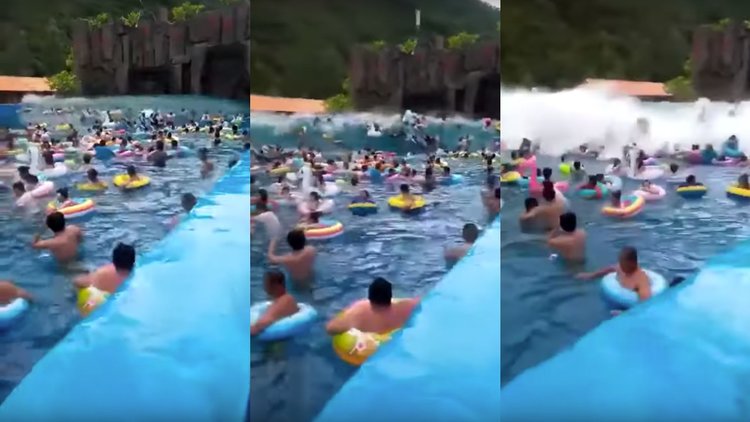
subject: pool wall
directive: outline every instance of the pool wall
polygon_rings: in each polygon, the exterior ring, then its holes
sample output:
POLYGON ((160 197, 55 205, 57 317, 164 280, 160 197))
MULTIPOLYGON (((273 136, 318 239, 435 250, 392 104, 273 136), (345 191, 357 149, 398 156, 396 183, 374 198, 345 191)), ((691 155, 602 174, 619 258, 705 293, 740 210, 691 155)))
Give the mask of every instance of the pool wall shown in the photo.
POLYGON ((201 199, 191 215, 151 251, 139 256, 136 271, 119 292, 104 305, 78 324, 59 344, 40 360, 0 407, 0 420, 32 421, 73 420, 129 421, 138 420, 244 421, 249 393, 250 370, 249 321, 250 294, 249 231, 249 159, 245 157, 218 182, 211 193, 201 199))
POLYGON ((520 375, 502 390, 502 422, 520 422, 540 420, 573 421, 619 420, 626 421, 750 421, 750 282, 750 243, 744 243, 728 253, 714 257, 692 280, 600 325, 569 349, 520 375))
POLYGON ((421 305, 404 329, 367 361, 329 402, 318 417, 317 422, 349 421, 355 419, 362 421, 498 421, 500 416, 500 223, 499 219, 488 228, 467 256, 463 259, 424 297, 421 305))

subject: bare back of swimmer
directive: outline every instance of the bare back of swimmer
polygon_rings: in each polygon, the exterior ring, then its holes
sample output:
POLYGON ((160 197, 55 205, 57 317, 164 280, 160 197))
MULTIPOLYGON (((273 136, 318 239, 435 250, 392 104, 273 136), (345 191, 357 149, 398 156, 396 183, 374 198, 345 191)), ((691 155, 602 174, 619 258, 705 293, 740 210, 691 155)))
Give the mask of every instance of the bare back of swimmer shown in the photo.
POLYGON ((368 291, 368 299, 355 302, 346 312, 333 318, 326 326, 327 332, 331 335, 340 334, 353 328, 364 332, 381 333, 387 333, 403 326, 411 316, 420 299, 414 298, 392 301, 392 284, 383 278, 378 277, 370 285, 368 291))
POLYGON ((293 283, 300 287, 308 288, 314 274, 314 265, 317 252, 316 248, 306 244, 306 238, 302 230, 296 229, 289 232, 287 236, 287 241, 292 249, 292 253, 281 255, 277 255, 275 251, 277 239, 273 238, 269 243, 268 256, 268 261, 272 264, 278 264, 283 266, 288 272, 293 283))
POLYGON ((53 237, 49 239, 41 239, 41 235, 36 235, 32 242, 33 249, 44 249, 49 250, 59 263, 65 263, 73 261, 78 257, 78 250, 83 238, 82 230, 78 227, 74 225, 66 226, 65 216, 59 212, 53 212, 46 217, 46 223, 48 227, 53 233, 53 237))

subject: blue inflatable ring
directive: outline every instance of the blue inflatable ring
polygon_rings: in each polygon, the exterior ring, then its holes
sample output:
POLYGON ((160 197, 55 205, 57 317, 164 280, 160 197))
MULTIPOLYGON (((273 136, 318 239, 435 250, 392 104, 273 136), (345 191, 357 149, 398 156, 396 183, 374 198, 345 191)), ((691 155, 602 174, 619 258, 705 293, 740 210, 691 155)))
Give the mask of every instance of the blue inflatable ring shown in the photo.
MULTIPOLYGON (((276 341, 296 336, 307 331, 310 327, 317 319, 317 311, 311 306, 307 304, 299 303, 299 311, 295 314, 282 319, 274 323, 261 332, 257 337, 260 341, 276 341)), ((254 324, 271 304, 270 301, 253 304, 250 309, 251 324, 254 324)))
POLYGON ((451 185, 459 183, 463 181, 463 176, 456 174, 452 174, 450 175, 452 176, 443 178, 440 183, 443 185, 451 185))
POLYGON ((8 304, 0 307, 0 329, 5 329, 9 327, 18 319, 22 316, 24 312, 28 309, 29 305, 28 301, 22 298, 17 298, 8 304))
MULTIPOLYGON (((602 293, 606 301, 617 308, 626 309, 633 307, 639 302, 638 296, 635 291, 624 288, 619 282, 617 278, 617 273, 610 273, 602 278, 601 283, 602 293)), ((648 276, 650 280, 652 292, 652 296, 656 296, 668 288, 668 284, 664 277, 650 270, 644 270, 648 276)))
MULTIPOLYGON (((529 186, 529 177, 522 177, 517 180, 517 184, 520 186, 525 187, 529 186)), ((540 184, 544 182, 544 178, 541 176, 537 176, 537 180, 540 184)))

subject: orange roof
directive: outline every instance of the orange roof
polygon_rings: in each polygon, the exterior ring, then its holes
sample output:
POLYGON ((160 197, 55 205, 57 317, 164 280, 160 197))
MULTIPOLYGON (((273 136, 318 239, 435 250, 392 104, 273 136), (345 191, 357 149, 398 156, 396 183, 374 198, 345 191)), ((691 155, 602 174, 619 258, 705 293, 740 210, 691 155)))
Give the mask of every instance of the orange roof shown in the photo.
POLYGON ((323 113, 326 111, 324 103, 322 100, 295 98, 276 97, 260 95, 250 95, 250 110, 257 112, 272 112, 295 113, 310 113, 314 114, 323 113))
POLYGON ((50 86, 46 78, 36 77, 4 76, 0 76, 0 91, 5 92, 51 93, 55 91, 50 86))
POLYGON ((583 87, 602 88, 618 94, 637 97, 671 97, 672 95, 666 91, 664 83, 654 82, 619 80, 596 79, 586 79, 584 83, 579 86, 583 87))

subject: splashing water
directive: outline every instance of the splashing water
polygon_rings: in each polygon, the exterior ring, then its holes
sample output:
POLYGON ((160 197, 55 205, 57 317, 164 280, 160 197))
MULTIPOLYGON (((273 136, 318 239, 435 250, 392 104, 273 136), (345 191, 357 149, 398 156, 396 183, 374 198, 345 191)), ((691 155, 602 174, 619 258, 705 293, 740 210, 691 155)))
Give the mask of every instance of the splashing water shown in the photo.
POLYGON ((503 140, 510 148, 517 148, 524 137, 540 143, 542 152, 551 155, 559 155, 577 149, 583 142, 603 147, 602 157, 619 157, 623 147, 634 142, 648 154, 674 150, 675 146, 683 150, 689 150, 692 144, 713 144, 716 148, 734 133, 741 140, 750 138, 750 104, 743 103, 733 104, 702 99, 690 103, 646 102, 630 97, 616 96, 604 91, 586 88, 551 92, 532 91, 517 89, 502 89, 502 104, 503 140), (647 119, 647 130, 639 130, 638 119, 647 119))

